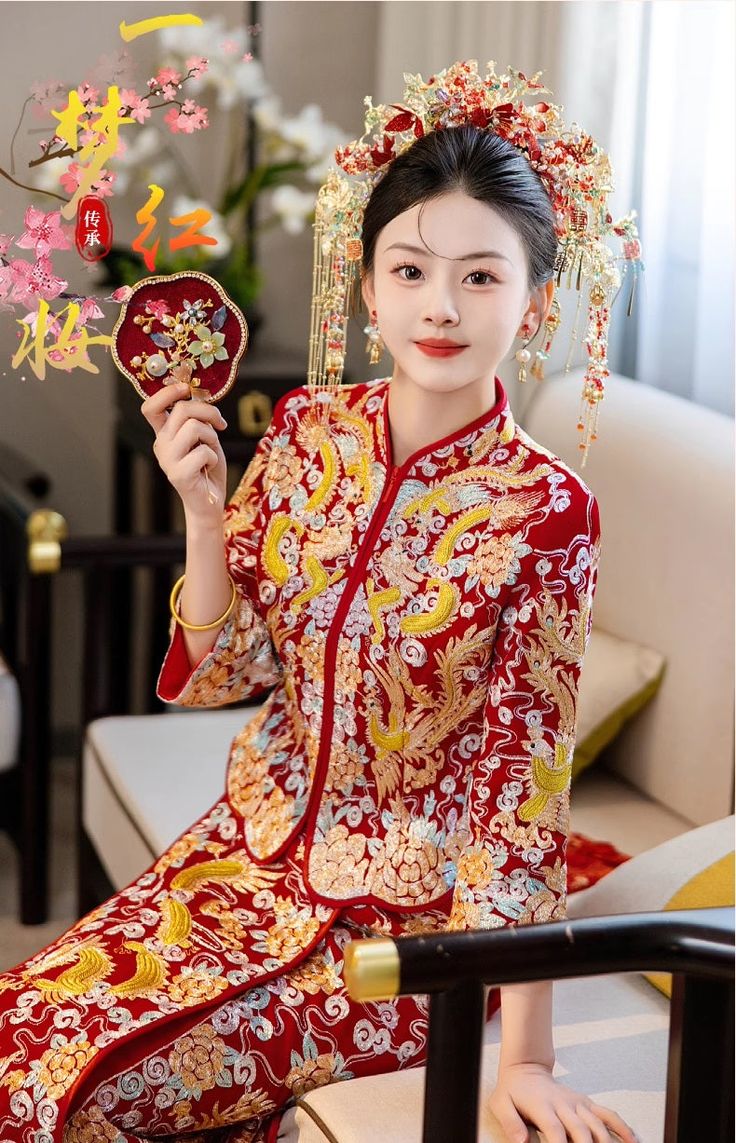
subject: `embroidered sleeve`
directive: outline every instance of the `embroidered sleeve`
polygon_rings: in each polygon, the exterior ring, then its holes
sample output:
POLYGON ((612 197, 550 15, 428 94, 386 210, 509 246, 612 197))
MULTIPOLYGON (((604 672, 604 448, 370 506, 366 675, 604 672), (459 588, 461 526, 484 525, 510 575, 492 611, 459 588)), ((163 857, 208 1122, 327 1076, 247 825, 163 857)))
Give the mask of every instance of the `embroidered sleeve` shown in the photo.
POLYGON ((257 696, 280 681, 283 671, 271 639, 265 616, 260 610, 257 559, 263 531, 267 491, 266 475, 272 450, 280 430, 284 397, 278 402, 268 429, 259 441, 252 459, 224 510, 223 531, 227 566, 236 586, 236 604, 210 652, 194 668, 190 664, 181 627, 171 618, 169 631, 171 640, 158 680, 156 694, 162 701, 184 706, 219 707, 257 696))
POLYGON ((570 781, 576 729, 579 678, 590 633, 600 551, 600 529, 598 503, 592 495, 574 512, 579 526, 569 529, 566 513, 564 531, 547 529, 548 540, 534 545, 527 567, 511 590, 500 620, 484 714, 484 745, 470 776, 457 853, 457 869, 450 929, 482 929, 560 919, 566 915, 566 853, 569 828, 570 781))

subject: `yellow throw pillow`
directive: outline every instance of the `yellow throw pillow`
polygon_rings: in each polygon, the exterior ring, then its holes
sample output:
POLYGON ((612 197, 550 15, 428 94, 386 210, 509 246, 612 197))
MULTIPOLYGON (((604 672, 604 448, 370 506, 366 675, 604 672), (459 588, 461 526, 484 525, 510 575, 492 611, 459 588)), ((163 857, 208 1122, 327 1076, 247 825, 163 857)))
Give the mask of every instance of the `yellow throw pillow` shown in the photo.
MULTIPOLYGON (((664 907, 665 911, 714 907, 734 905, 734 887, 735 869, 734 852, 732 851, 695 875, 677 890, 664 907)), ((645 974, 651 983, 667 996, 671 998, 672 982, 672 974, 655 972, 645 974)))
POLYGON ((617 735, 627 721, 634 717, 656 694, 664 676, 665 660, 659 652, 639 644, 613 636, 594 627, 591 632, 580 677, 575 748, 572 765, 572 780, 589 767, 598 755, 617 735))

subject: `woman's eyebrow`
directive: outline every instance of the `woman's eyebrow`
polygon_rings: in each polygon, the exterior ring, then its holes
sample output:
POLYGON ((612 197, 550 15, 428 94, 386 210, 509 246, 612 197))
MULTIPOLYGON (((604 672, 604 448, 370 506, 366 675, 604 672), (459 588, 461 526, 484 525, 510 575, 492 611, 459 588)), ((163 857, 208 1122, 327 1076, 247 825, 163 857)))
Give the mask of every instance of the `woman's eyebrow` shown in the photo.
MULTIPOLYGON (((482 251, 467 254, 452 260, 463 261, 473 260, 483 258, 494 258, 504 260, 512 264, 508 257, 497 251, 482 251)), ((395 249, 402 249, 415 254, 422 255, 426 255, 430 251, 409 244, 399 243, 395 243, 388 247, 385 252, 395 249)))

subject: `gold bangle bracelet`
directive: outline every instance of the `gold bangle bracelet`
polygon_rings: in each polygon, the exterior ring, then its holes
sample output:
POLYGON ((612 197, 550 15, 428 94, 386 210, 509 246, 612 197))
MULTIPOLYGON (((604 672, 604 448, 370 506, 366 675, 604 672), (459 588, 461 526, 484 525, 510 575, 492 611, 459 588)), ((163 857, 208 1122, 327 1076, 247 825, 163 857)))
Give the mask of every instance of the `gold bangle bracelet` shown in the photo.
POLYGON ((170 609, 173 617, 179 625, 187 630, 196 631, 203 631, 215 629, 223 625, 230 615, 236 602, 237 595, 236 584, 228 572, 228 577, 231 583, 232 595, 229 605, 223 615, 211 623, 204 625, 194 625, 183 620, 176 610, 176 606, 181 589, 185 579, 183 574, 175 583, 170 596, 170 609))

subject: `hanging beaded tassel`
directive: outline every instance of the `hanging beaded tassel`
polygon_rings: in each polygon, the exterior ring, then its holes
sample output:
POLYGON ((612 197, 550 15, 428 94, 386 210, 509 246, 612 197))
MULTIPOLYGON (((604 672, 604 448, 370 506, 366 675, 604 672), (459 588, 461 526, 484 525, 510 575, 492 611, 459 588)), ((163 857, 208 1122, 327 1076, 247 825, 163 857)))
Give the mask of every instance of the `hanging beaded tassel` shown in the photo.
POLYGON ((584 377, 579 419, 577 429, 585 435, 577 447, 583 453, 582 462, 583 468, 585 463, 591 443, 597 439, 597 433, 600 404, 604 397, 604 383, 609 374, 606 362, 607 358, 607 332, 610 315, 606 292, 598 282, 591 287, 589 298, 587 341, 590 352, 589 364, 584 377))
POLYGON ((309 348, 308 387, 312 395, 320 391, 337 391, 342 380, 346 352, 347 326, 355 278, 355 269, 362 256, 362 241, 355 235, 348 212, 341 210, 341 187, 336 173, 332 172, 319 192, 315 209, 313 279, 309 348))
POLYGON ((530 369, 531 375, 538 381, 544 380, 544 363, 549 357, 554 337, 561 323, 561 313, 559 304, 556 297, 552 302, 549 314, 544 322, 545 336, 542 348, 536 351, 535 360, 530 369))
POLYGON ((638 239, 630 239, 623 242, 624 259, 632 265, 633 276, 631 292, 629 297, 626 314, 628 318, 632 313, 638 275, 644 270, 644 265, 640 258, 641 248, 638 239))
POLYGON ((375 365, 380 362, 383 351, 385 347, 379 330, 375 320, 375 315, 371 315, 373 320, 365 327, 363 331, 367 336, 366 351, 369 355, 369 361, 371 365, 375 365))

